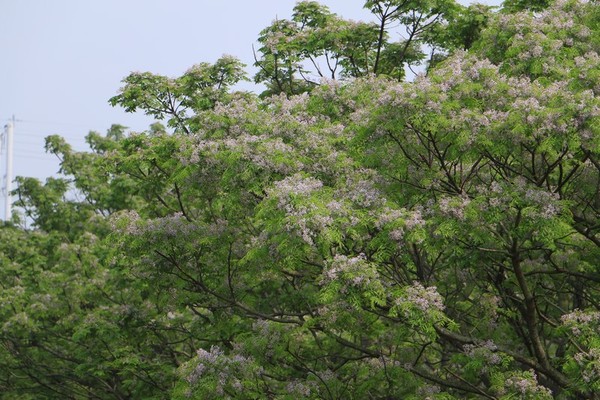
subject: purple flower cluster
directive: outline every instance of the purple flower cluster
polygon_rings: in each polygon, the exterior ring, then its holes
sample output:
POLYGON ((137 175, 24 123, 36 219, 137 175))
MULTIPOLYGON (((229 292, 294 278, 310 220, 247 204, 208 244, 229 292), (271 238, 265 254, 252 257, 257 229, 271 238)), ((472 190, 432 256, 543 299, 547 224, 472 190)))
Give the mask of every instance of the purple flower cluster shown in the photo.
POLYGON ((181 212, 178 212, 164 217, 148 220, 144 230, 144 232, 158 232, 168 237, 181 237, 186 236, 196 231, 198 226, 188 221, 181 212))
POLYGON ((571 331, 574 335, 579 336, 582 334, 583 330, 589 330, 589 327, 596 331, 599 336, 600 334, 600 312, 596 311, 588 311, 588 312, 576 309, 572 312, 568 314, 563 315, 561 318, 562 324, 566 326, 571 328, 571 331))
POLYGON ((414 282, 412 286, 408 286, 405 290, 405 295, 396 300, 397 304, 403 304, 407 303, 426 313, 432 312, 442 312, 445 308, 442 296, 437 292, 437 288, 435 286, 425 287, 419 282, 414 282))
POLYGON ((205 376, 217 377, 216 384, 214 391, 218 394, 223 394, 227 386, 239 391, 243 390, 243 386, 242 379, 252 373, 253 367, 253 359, 237 354, 227 355, 217 346, 211 346, 210 350, 199 349, 197 352, 196 365, 186 378, 186 381, 192 386, 197 384, 205 376))
POLYGON ((292 196, 307 196, 323 187, 323 183, 319 180, 311 177, 306 177, 299 174, 295 174, 275 183, 273 188, 269 189, 269 194, 278 197, 280 200, 280 206, 284 208, 292 196))
POLYGON ((305 381, 293 380, 286 385, 286 390, 288 394, 297 396, 301 396, 302 398, 306 398, 310 396, 312 392, 316 390, 316 384, 311 381, 305 381))
POLYGON ((582 370, 582 379, 587 383, 592 383, 600 381, 600 348, 591 348, 589 351, 576 353, 573 358, 577 363, 582 370))
POLYGON ((335 255, 333 260, 328 264, 328 268, 324 272, 321 283, 327 283, 338 279, 347 274, 355 275, 352 281, 357 284, 357 285, 369 278, 362 276, 361 272, 370 269, 367 264, 366 256, 362 253, 354 257, 349 257, 345 255, 335 255))
MULTIPOLYGON (((500 364, 502 361, 502 357, 497 351, 497 347, 492 340, 488 340, 477 345, 469 344, 463 346, 463 350, 466 355, 472 358, 482 359, 486 364, 492 366, 500 364)), ((487 371, 487 366, 483 368, 487 371)))
POLYGON ((435 385, 424 385, 426 386, 422 386, 417 389, 417 394, 421 399, 426 400, 433 400, 437 394, 441 392, 441 388, 439 386, 435 385))
POLYGON ((111 226, 114 231, 123 234, 133 236, 140 236, 148 234, 155 237, 180 238, 194 233, 198 231, 199 227, 198 225, 187 220, 181 211, 174 213, 161 218, 143 220, 136 211, 130 210, 118 213, 111 220, 111 226))
POLYGON ((462 196, 460 197, 443 197, 439 199, 438 204, 440 210, 444 215, 449 216, 461 220, 465 220, 465 208, 470 204, 470 199, 466 196, 462 196))
POLYGON ((359 207, 369 208, 375 206, 385 204, 385 199, 380 191, 375 184, 380 178, 375 171, 367 169, 360 169, 362 170, 355 171, 347 177, 345 184, 336 190, 336 196, 346 198, 359 207))
POLYGON ((516 373, 508 378, 504 382, 504 387, 500 390, 501 394, 511 393, 515 393, 521 396, 521 398, 542 399, 553 399, 551 390, 543 386, 538 383, 536 373, 532 370, 522 373, 516 373))
POLYGON ((138 213, 134 210, 127 210, 118 213, 112 216, 110 220, 112 230, 118 233, 128 235, 138 235, 140 232, 141 219, 138 213))

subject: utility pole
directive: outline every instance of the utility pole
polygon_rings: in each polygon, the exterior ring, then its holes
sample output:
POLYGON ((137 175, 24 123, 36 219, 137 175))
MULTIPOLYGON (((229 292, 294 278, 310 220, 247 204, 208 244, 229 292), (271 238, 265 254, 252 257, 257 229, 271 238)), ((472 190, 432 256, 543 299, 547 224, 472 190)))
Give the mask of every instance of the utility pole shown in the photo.
POLYGON ((13 143, 14 127, 15 119, 14 114, 12 118, 5 127, 6 139, 6 170, 4 192, 5 190, 5 221, 10 220, 12 213, 12 197, 11 193, 12 189, 13 161, 13 143))
POLYGON ((7 192, 6 199, 6 209, 5 220, 10 220, 12 215, 12 193, 13 167, 13 140, 15 120, 14 114, 11 121, 9 121, 7 133, 7 165, 6 169, 7 179, 6 188, 7 192))

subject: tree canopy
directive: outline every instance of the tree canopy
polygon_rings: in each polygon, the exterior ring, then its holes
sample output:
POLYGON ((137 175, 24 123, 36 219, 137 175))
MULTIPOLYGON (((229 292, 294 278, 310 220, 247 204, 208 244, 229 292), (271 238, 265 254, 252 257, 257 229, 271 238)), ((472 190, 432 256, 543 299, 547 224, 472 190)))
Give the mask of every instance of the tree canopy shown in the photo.
POLYGON ((0 227, 0 398, 5 399, 462 399, 597 399, 600 388, 600 7, 594 0, 509 1, 498 11, 479 5, 464 7, 447 0, 364 2, 380 23, 345 21, 315 1, 298 2, 289 20, 276 20, 259 34, 254 81, 265 84, 261 95, 232 90, 245 75, 241 62, 230 56, 196 66, 177 79, 148 73, 130 74, 111 103, 168 122, 137 133, 115 124, 105 135, 91 131, 87 137, 90 152, 76 152, 59 135, 46 138, 46 149, 60 158, 62 177, 41 181, 19 177, 16 193, 22 214, 0 227), (406 80, 407 67, 422 63, 424 69, 412 80, 406 80), (402 25, 407 33, 401 40, 392 36, 402 25))

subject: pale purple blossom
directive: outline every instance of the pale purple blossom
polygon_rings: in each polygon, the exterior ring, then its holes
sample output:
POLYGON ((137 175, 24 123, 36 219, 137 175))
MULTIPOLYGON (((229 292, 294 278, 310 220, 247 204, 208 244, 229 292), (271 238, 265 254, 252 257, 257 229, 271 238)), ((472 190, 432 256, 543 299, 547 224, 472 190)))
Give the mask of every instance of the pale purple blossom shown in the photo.
POLYGON ((300 174, 295 174, 275 183, 273 188, 269 190, 270 194, 274 195, 284 200, 283 204, 285 204, 285 199, 290 198, 290 196, 307 196, 323 187, 323 183, 319 180, 311 177, 305 177, 300 174))
POLYGON ((504 385, 499 394, 516 393, 522 396, 533 396, 537 399, 552 399, 552 394, 551 390, 539 384, 537 378, 535 371, 530 370, 522 373, 515 373, 504 381, 504 385))
POLYGON ((382 210, 377 212, 377 219, 375 225, 379 228, 381 228, 388 224, 393 223, 402 219, 406 215, 406 210, 402 209, 396 209, 385 206, 382 210))
POLYGON ((186 380, 190 385, 195 385, 206 376, 217 377, 217 382, 214 389, 216 393, 224 393, 227 386, 240 390, 244 390, 240 378, 262 372, 260 368, 255 369, 253 365, 254 361, 252 358, 239 354, 228 355, 221 349, 217 346, 211 346, 210 350, 200 349, 197 352, 197 356, 194 361, 196 364, 192 371, 187 375, 186 380))
POLYGON ((582 371, 581 378, 587 383, 594 383, 600 381, 600 348, 590 348, 588 351, 576 353, 573 358, 581 369, 582 371))
POLYGON ((422 386, 417 389, 416 394, 421 398, 425 400, 430 399, 434 399, 434 397, 431 397, 441 392, 441 388, 439 386, 435 385, 424 385, 426 386, 422 386))
POLYGON ((458 197, 443 197, 438 201, 438 205, 440 210, 442 214, 456 218, 460 220, 465 220, 465 211, 470 203, 470 198, 465 195, 458 197))
POLYGON ((342 203, 336 200, 331 200, 327 205, 327 209, 333 214, 339 214, 343 212, 344 211, 344 207, 342 203))
POLYGON ((187 220, 181 212, 178 212, 161 218, 157 218, 148 220, 144 228, 144 232, 154 232, 161 233, 168 237, 172 237, 185 236, 197 231, 199 226, 187 220))
POLYGON ((576 336, 583 335, 584 330, 595 329, 596 334, 600 335, 600 312, 596 311, 584 311, 576 309, 572 312, 564 315, 561 318, 563 325, 571 328, 571 333, 576 336))
POLYGON ((304 397, 309 397, 312 392, 316 390, 316 384, 311 381, 305 381, 293 380, 286 385, 286 389, 287 393, 292 395, 304 397))
POLYGON ((422 216, 421 210, 419 209, 415 209, 409 213, 404 221, 405 227, 408 230, 412 230, 419 227, 423 227, 426 223, 422 216))
POLYGON ((482 372, 487 372, 489 366, 493 366, 498 365, 503 362, 502 356, 498 352, 498 348, 492 340, 488 340, 475 344, 469 344, 463 345, 463 350, 465 354, 471 358, 476 358, 480 359, 484 361, 485 365, 482 372))
POLYGON ((349 196, 351 200, 360 206, 369 207, 381 202, 383 200, 381 192, 375 187, 372 181, 363 180, 360 180, 350 183, 351 187, 349 189, 349 196))
POLYGON ((339 279, 343 274, 354 273, 360 274, 361 270, 365 269, 366 261, 366 255, 362 253, 354 257, 349 257, 341 254, 335 255, 332 261, 328 263, 322 279, 322 283, 326 283, 335 280, 339 279))
POLYGON ((140 233, 140 228, 142 221, 139 214, 134 210, 124 210, 112 216, 110 220, 112 230, 119 233, 129 235, 136 235, 140 233))
POLYGON ((397 228, 392 230, 391 230, 389 234, 390 239, 400 243, 403 241, 405 234, 405 232, 403 228, 397 228))
POLYGON ((404 296, 401 297, 396 300, 397 305, 409 304, 426 313, 432 312, 442 312, 445 308, 442 296, 437 292, 437 288, 435 286, 425 287, 419 282, 415 282, 410 286, 406 287, 404 296))

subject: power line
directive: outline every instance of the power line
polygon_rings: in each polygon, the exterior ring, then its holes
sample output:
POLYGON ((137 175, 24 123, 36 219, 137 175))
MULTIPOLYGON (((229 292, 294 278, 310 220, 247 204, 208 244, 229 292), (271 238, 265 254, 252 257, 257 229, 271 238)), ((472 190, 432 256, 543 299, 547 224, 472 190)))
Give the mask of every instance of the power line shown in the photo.
POLYGON ((19 131, 19 136, 37 138, 44 139, 48 136, 52 136, 57 135, 64 138, 65 140, 70 141, 84 141, 85 139, 86 138, 82 137, 69 136, 57 133, 51 133, 53 134, 45 133, 36 133, 29 131, 22 131, 24 132, 19 131))
POLYGON ((53 154, 41 153, 30 152, 21 150, 16 150, 15 152, 14 150, 14 155, 20 157, 18 158, 27 157, 35 157, 40 159, 55 158, 57 157, 53 154))
POLYGON ((90 129, 88 125, 78 124, 69 122, 53 121, 45 121, 26 119, 25 120, 19 119, 18 122, 23 123, 49 125, 59 125, 63 126, 80 127, 87 129, 90 129))

